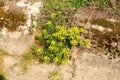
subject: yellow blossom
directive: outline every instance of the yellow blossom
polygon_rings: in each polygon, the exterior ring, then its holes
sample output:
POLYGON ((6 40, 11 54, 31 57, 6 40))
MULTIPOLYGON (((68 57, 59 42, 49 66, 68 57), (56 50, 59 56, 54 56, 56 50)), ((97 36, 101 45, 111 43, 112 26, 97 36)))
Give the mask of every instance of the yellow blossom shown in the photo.
POLYGON ((57 15, 55 13, 51 13, 50 17, 51 16, 53 18, 57 15))
POLYGON ((46 25, 51 25, 53 23, 51 21, 47 21, 46 25))

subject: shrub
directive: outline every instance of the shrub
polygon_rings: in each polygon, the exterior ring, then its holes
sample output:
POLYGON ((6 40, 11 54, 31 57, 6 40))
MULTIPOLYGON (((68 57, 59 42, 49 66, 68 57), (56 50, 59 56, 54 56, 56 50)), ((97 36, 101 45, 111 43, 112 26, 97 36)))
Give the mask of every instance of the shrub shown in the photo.
POLYGON ((73 4, 72 2, 74 1, 79 1, 77 0, 47 0, 44 5, 44 9, 41 14, 39 18, 38 19, 38 28, 40 29, 40 33, 35 37, 40 41, 41 44, 40 47, 36 48, 34 48, 34 52, 37 57, 38 57, 40 61, 51 62, 53 62, 57 64, 64 64, 69 63, 69 61, 71 49, 72 46, 85 46, 91 42, 88 40, 84 40, 80 38, 82 32, 83 34, 84 30, 80 28, 72 26, 71 24, 71 20, 73 16, 74 12, 78 6, 79 4, 77 2, 73 2, 76 4, 73 4))
POLYGON ((41 31, 36 37, 36 39, 38 39, 42 45, 42 47, 37 49, 36 48, 36 52, 37 56, 41 56, 40 59, 46 62, 54 62, 58 64, 62 64, 69 63, 70 51, 71 47, 74 46, 78 46, 82 45, 80 46, 86 45, 88 44, 88 40, 84 40, 80 39, 80 35, 83 31, 84 33, 84 30, 80 28, 77 27, 67 28, 64 26, 59 25, 55 26, 57 25, 53 23, 55 21, 53 20, 51 21, 47 21, 45 26, 41 29, 41 31))

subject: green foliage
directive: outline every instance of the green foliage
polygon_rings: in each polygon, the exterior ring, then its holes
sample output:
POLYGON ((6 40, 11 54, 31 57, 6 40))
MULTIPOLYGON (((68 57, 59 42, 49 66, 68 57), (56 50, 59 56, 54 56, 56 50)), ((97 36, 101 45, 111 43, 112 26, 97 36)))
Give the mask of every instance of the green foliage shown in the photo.
POLYGON ((32 53, 27 53, 23 55, 23 58, 26 60, 31 60, 33 56, 32 57, 32 53))
POLYGON ((39 24, 37 25, 41 25, 40 26, 45 24, 47 22, 45 21, 52 20, 53 23, 57 25, 63 25, 67 26, 69 23, 69 27, 72 27, 70 26, 71 24, 71 20, 73 16, 75 10, 75 6, 74 8, 69 1, 70 0, 63 1, 65 0, 61 1, 63 0, 45 0, 43 7, 43 10, 40 12, 42 12, 39 17, 39 24))
POLYGON ((107 7, 107 8, 111 6, 111 4, 112 4, 110 0, 92 0, 92 2, 95 6, 99 8, 103 8, 107 7))
POLYGON ((49 10, 56 11, 64 10, 69 9, 76 9, 81 6, 92 6, 90 5, 94 6, 99 7, 97 8, 104 7, 110 7, 111 3, 112 4, 110 0, 47 0, 45 3, 45 8, 49 8, 49 10))
POLYGON ((25 53, 22 58, 21 64, 22 68, 22 69, 24 73, 27 72, 28 69, 32 62, 33 57, 32 53, 25 53))
POLYGON ((60 80, 60 73, 57 71, 55 71, 51 73, 50 76, 50 80, 60 80))
POLYGON ((110 0, 44 0, 43 8, 40 15, 38 19, 38 25, 40 26, 45 25, 46 21, 51 20, 55 20, 51 22, 55 23, 53 24, 59 25, 63 25, 67 27, 71 27, 73 26, 72 22, 73 16, 77 9, 81 6, 91 6, 95 7, 100 8, 110 7, 112 4, 110 0))

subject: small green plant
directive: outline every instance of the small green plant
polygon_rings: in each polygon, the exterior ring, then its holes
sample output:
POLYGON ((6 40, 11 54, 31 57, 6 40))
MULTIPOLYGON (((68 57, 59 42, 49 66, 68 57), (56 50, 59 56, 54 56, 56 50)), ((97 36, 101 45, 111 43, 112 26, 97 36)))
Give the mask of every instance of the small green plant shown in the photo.
POLYGON ((31 60, 32 62, 33 57, 32 53, 27 53, 25 54, 24 54, 22 58, 22 63, 21 61, 22 64, 23 72, 27 72, 29 64, 30 66, 31 64, 31 60))
POLYGON ((91 0, 92 4, 96 7, 101 8, 107 8, 111 7, 111 3, 112 4, 110 0, 91 0))
POLYGON ((27 53, 23 55, 23 58, 26 60, 31 60, 33 56, 32 57, 32 53, 27 53))
POLYGON ((49 77, 50 77, 50 80, 60 80, 60 73, 57 71, 55 71, 51 73, 49 77))
POLYGON ((7 51, 0 49, 0 55, 4 55, 3 56, 8 54, 7 51))

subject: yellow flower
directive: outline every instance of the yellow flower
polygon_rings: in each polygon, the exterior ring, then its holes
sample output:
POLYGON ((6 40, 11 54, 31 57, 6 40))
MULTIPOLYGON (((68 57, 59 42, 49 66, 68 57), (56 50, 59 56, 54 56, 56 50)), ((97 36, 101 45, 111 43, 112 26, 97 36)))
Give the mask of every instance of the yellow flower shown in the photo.
POLYGON ((65 55, 69 55, 70 53, 70 49, 68 48, 63 48, 62 51, 65 55))
POLYGON ((59 30, 61 27, 62 26, 57 25, 56 28, 57 29, 59 30))
POLYGON ((57 57, 56 57, 52 60, 56 63, 60 62, 59 61, 59 58, 57 57))
POLYGON ((76 40, 72 40, 69 42, 73 45, 77 45, 78 43, 78 41, 76 40))
POLYGON ((55 13, 51 13, 50 17, 51 16, 53 18, 57 15, 55 13))
POLYGON ((44 59, 44 61, 49 61, 51 59, 47 56, 45 56, 44 59))
POLYGON ((42 48, 38 48, 37 51, 37 55, 39 55, 43 53, 43 49, 42 48))
POLYGON ((68 59, 64 59, 63 61, 62 59, 62 64, 69 64, 70 62, 70 60, 68 59))
POLYGON ((51 40, 51 45, 55 45, 57 42, 53 40, 52 42, 51 40))
POLYGON ((47 21, 46 25, 51 25, 53 23, 51 21, 47 21))
POLYGON ((88 39, 85 40, 86 45, 90 45, 91 43, 92 42, 88 39))

